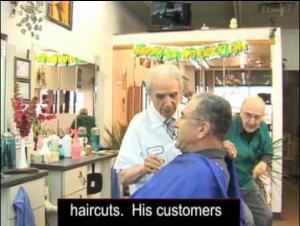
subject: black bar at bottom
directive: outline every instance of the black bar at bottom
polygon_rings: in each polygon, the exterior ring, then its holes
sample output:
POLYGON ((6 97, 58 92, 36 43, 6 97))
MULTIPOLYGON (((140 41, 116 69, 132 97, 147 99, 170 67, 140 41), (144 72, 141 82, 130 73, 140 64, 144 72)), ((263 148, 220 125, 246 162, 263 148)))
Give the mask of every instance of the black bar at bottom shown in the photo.
POLYGON ((213 200, 209 199, 173 199, 171 200, 163 199, 81 199, 58 199, 58 226, 73 225, 87 225, 91 226, 96 225, 103 225, 103 223, 141 223, 145 224, 164 223, 191 223, 196 221, 198 225, 221 225, 236 226, 240 225, 240 200, 236 199, 213 200))

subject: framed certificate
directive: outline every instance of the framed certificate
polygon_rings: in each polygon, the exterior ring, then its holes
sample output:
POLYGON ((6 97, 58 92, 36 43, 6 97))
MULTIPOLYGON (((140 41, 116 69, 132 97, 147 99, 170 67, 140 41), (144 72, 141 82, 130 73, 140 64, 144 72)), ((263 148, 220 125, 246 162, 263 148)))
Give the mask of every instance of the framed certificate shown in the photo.
POLYGON ((16 88, 18 88, 20 96, 23 98, 24 102, 29 102, 29 101, 31 97, 31 93, 30 90, 31 92, 30 80, 26 80, 16 79, 16 88))
POLYGON ((18 79, 26 79, 30 80, 31 76, 31 64, 30 60, 24 59, 17 57, 15 57, 15 78, 18 79))

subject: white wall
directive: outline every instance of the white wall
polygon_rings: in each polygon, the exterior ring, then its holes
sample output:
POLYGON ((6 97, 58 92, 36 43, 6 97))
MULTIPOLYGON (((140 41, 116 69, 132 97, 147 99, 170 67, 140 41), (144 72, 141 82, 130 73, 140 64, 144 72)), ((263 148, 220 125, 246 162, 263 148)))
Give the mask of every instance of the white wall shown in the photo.
POLYGON ((284 29, 286 30, 282 30, 282 36, 281 34, 282 42, 282 57, 287 59, 286 70, 298 70, 299 72, 299 29, 284 29))
POLYGON ((120 35, 115 35, 113 41, 113 45, 126 45, 143 43, 150 44, 158 43, 185 42, 190 41, 188 42, 215 41, 235 41, 239 39, 243 39, 248 40, 248 39, 255 40, 260 40, 269 39, 270 28, 241 28, 237 29, 218 29, 204 30, 182 31, 161 32, 147 33, 134 34, 120 35))
MULTIPOLYGON (((112 118, 112 44, 113 34, 120 33, 127 31, 133 32, 137 31, 146 30, 145 25, 138 21, 135 15, 130 14, 128 10, 124 8, 121 2, 105 1, 99 1, 95 2, 87 1, 73 1, 73 24, 72 32, 51 22, 46 19, 42 24, 43 28, 39 41, 32 39, 29 34, 22 35, 19 28, 15 25, 20 19, 19 17, 9 18, 10 10, 10 3, 4 0, 1 4, 1 33, 8 34, 8 44, 15 46, 15 53, 24 53, 28 49, 37 51, 39 47, 45 47, 49 48, 78 57, 90 62, 95 63, 98 57, 97 63, 100 65, 100 101, 98 105, 100 108, 100 115, 98 124, 103 128, 104 123, 111 128, 112 118)), ((9 88, 13 89, 12 84, 9 88)), ((25 57, 24 54, 20 57, 25 57)))

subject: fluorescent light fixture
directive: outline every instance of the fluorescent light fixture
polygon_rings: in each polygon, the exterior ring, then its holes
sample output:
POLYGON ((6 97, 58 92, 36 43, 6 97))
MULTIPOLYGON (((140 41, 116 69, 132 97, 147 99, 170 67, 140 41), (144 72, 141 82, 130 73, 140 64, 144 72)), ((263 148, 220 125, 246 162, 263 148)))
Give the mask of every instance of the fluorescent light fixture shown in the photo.
POLYGON ((203 60, 200 62, 201 64, 205 69, 209 69, 210 67, 207 61, 205 60, 203 60))
POLYGON ((196 69, 200 69, 201 68, 198 62, 196 61, 191 61, 191 62, 195 67, 196 69))

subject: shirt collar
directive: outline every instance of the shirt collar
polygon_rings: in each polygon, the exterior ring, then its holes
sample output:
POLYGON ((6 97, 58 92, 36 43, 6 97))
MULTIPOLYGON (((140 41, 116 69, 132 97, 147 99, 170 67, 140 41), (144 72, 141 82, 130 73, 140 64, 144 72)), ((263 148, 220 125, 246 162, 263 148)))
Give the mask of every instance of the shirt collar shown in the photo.
MULTIPOLYGON (((152 128, 156 129, 164 125, 164 122, 166 118, 161 115, 155 108, 152 103, 151 103, 148 109, 149 109, 149 117, 152 128)), ((172 117, 176 119, 178 118, 180 114, 178 106, 177 109, 173 116, 172 117)))
POLYGON ((202 150, 198 152, 195 152, 201 154, 207 157, 207 158, 218 159, 223 159, 225 158, 225 154, 226 152, 220 149, 204 149, 206 150, 202 150))

